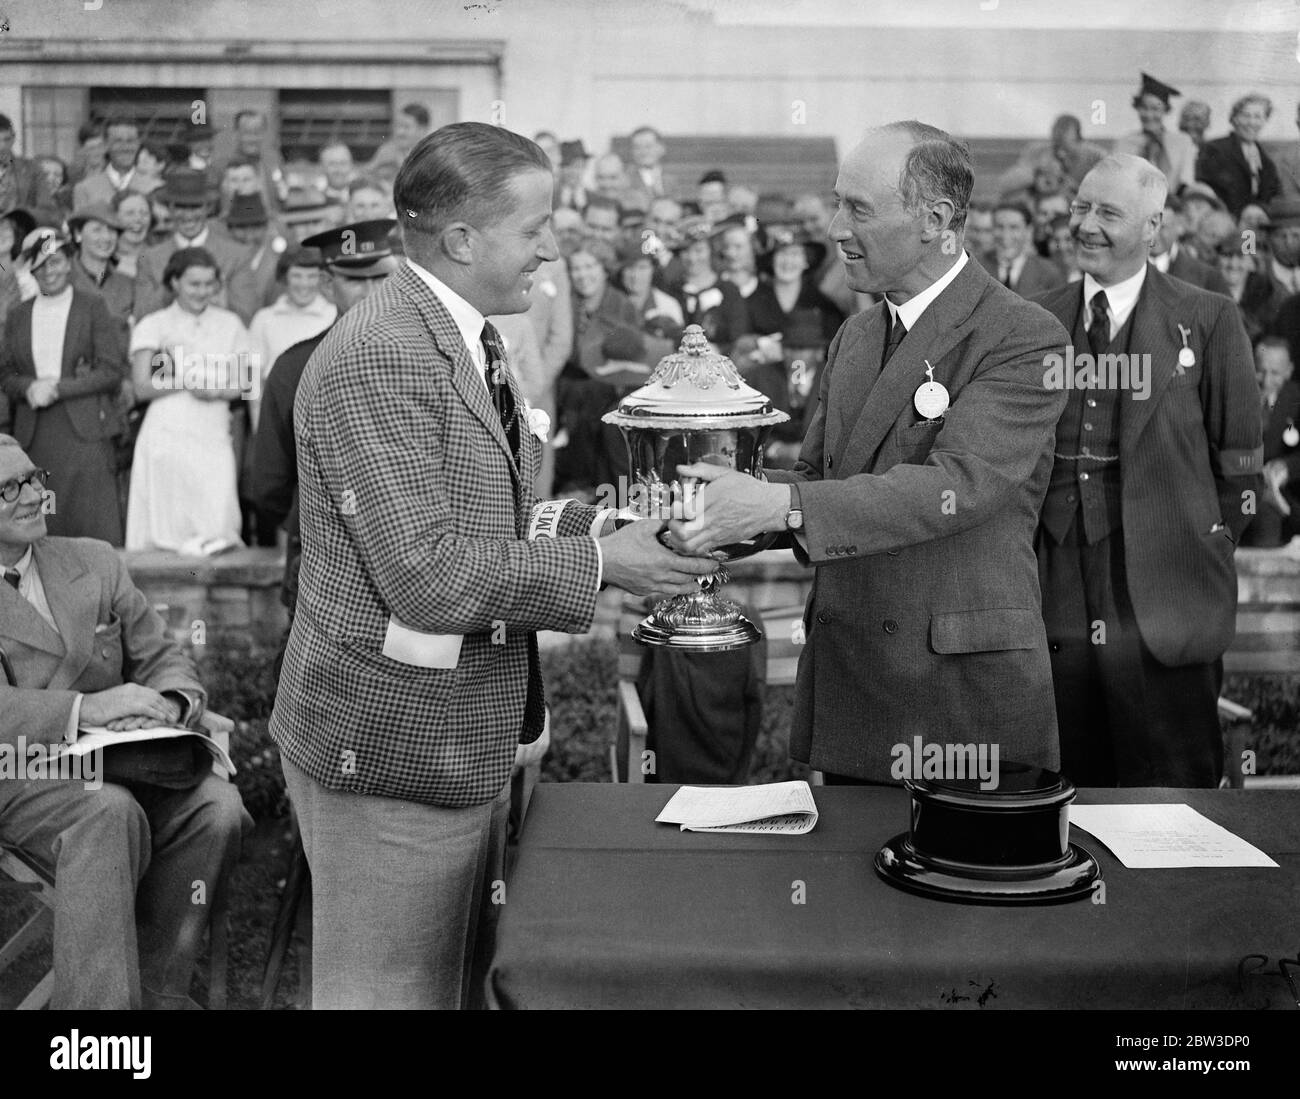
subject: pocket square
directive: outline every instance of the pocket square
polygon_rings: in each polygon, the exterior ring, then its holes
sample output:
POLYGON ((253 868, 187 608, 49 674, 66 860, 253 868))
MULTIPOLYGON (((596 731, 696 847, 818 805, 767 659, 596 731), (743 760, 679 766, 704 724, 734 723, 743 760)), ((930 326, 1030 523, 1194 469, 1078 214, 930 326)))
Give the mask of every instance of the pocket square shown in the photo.
POLYGON ((457 667, 463 636, 426 633, 407 627, 394 618, 390 618, 381 652, 387 658, 412 666, 435 669, 453 669, 457 667))

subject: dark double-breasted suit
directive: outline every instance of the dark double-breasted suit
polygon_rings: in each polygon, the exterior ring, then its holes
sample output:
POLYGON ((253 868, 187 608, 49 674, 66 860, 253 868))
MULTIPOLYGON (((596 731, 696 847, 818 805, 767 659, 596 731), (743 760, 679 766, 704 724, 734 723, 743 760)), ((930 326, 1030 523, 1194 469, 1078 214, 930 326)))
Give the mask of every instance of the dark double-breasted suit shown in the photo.
POLYGON ((920 736, 926 743, 998 744, 999 759, 1055 768, 1059 760, 1050 668, 1032 540, 1051 465, 1053 432, 1066 397, 1044 386, 1044 357, 1065 347, 1066 333, 1051 316, 1002 285, 970 259, 919 318, 882 370, 888 324, 885 302, 849 319, 832 342, 820 386, 820 400, 793 472, 767 471, 771 481, 791 481, 806 535, 796 554, 817 573, 805 612, 805 647, 799 659, 790 754, 824 771, 871 780, 890 781, 894 746, 920 736), (926 379, 926 361, 952 401, 942 419, 924 421, 913 407, 914 393, 926 379))

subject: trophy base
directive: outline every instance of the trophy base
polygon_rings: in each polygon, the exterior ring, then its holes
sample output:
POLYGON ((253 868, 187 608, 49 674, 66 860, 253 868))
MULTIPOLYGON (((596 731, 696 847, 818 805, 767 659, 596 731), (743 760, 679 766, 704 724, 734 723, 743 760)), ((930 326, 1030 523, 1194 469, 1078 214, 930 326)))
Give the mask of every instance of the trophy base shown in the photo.
POLYGON ((638 642, 646 645, 695 652, 719 652, 735 650, 758 642, 762 637, 761 631, 741 613, 736 604, 709 593, 677 596, 657 604, 654 611, 633 629, 632 636, 638 642))
POLYGON ((1047 864, 1017 868, 980 866, 950 862, 925 855, 914 847, 908 833, 893 837, 875 856, 874 867, 879 876, 889 883, 909 892, 934 899, 984 905, 1047 905, 1071 901, 1093 894, 1095 884, 1102 876, 1097 860, 1085 849, 1071 842, 1064 857, 1047 864))

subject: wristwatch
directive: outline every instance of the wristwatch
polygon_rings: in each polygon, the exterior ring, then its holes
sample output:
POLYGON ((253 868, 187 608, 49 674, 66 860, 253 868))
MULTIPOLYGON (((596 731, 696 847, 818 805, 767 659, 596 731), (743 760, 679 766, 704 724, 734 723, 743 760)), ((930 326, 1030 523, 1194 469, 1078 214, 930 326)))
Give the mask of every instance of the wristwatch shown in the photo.
POLYGON ((801 508, 796 507, 788 510, 786 517, 786 530, 797 531, 803 530, 804 522, 803 512, 801 508))

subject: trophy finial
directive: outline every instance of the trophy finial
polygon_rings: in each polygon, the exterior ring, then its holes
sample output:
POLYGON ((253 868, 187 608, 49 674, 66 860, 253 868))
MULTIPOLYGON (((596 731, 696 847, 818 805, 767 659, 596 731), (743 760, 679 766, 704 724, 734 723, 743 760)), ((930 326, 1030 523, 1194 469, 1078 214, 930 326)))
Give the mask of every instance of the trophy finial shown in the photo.
POLYGON ((699 357, 710 354, 709 343, 701 326, 693 323, 685 328, 679 347, 679 353, 699 357))

